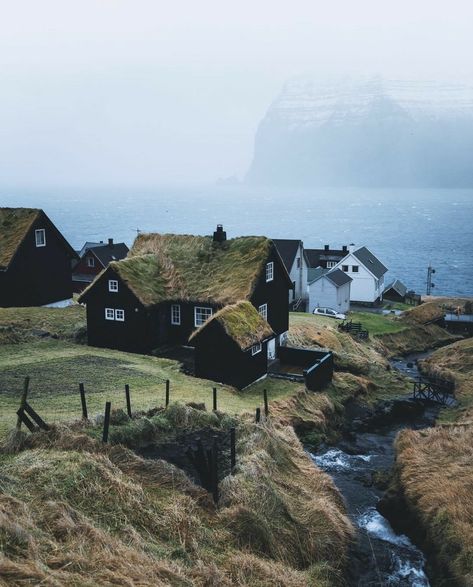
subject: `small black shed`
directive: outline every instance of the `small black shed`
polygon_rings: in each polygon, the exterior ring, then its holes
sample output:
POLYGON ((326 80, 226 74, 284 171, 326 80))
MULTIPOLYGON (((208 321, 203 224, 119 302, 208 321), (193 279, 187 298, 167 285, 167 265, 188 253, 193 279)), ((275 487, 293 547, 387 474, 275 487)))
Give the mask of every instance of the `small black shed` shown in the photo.
POLYGON ((385 287, 383 294, 383 299, 398 302, 404 302, 406 297, 407 288, 400 280, 396 279, 385 287))
POLYGON ((274 333, 268 323, 248 301, 243 301, 224 307, 202 326, 191 335, 190 340, 195 347, 195 373, 197 377, 205 378, 231 385, 239 389, 243 388, 267 374, 268 365, 267 350, 267 341, 274 337, 274 333))

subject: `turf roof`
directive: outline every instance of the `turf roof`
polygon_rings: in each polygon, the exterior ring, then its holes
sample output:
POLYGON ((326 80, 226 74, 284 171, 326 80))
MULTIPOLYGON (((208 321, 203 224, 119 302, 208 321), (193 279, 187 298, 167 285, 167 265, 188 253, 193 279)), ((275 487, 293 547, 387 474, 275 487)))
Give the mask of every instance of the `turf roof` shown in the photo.
POLYGON ((241 350, 245 350, 258 343, 273 336, 274 333, 267 321, 263 319, 252 304, 247 301, 241 301, 236 304, 226 306, 215 314, 192 334, 189 340, 193 340, 197 336, 213 323, 217 322, 223 327, 228 336, 236 342, 241 350))
POLYGON ((212 237, 181 235, 142 234, 137 237, 127 259, 110 265, 144 305, 153 305, 167 300, 184 301, 197 301, 224 305, 231 304, 250 297, 270 252, 271 241, 264 237, 241 237, 228 240, 223 243, 214 243, 212 237))
POLYGON ((8 267, 19 246, 27 234, 29 229, 40 213, 40 209, 22 208, 0 208, 0 269, 4 269, 8 267))

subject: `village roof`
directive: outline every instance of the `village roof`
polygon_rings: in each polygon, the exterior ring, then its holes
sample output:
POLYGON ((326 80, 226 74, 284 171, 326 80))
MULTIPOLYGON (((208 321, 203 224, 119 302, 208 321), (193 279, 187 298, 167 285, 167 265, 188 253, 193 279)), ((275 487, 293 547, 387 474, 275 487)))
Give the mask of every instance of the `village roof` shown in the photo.
POLYGON ((348 255, 348 251, 339 250, 335 249, 305 249, 305 253, 308 260, 309 267, 314 268, 320 267, 320 261, 330 261, 339 262, 343 258, 348 255))
POLYGON ((280 255, 288 273, 290 272, 294 262, 294 260, 301 244, 301 240, 297 239, 273 239, 273 243, 274 243, 280 255))
MULTIPOLYGON (((271 250, 272 242, 265 237, 241 237, 227 240, 221 243, 214 242, 212 237, 165 234, 140 234, 136 239, 127 258, 109 265, 143 304, 147 306, 170 300, 207 302, 219 305, 232 304, 251 296, 271 250)), ((84 302, 90 288, 87 288, 79 299, 84 302)))
POLYGON ((397 292, 400 296, 404 297, 405 296, 407 292, 407 287, 399 280, 397 279, 392 282, 386 286, 383 293, 385 293, 389 290, 392 289, 397 292))
POLYGON ((343 285, 352 281, 352 278, 345 272, 339 269, 327 269, 320 267, 315 268, 310 268, 308 271, 308 281, 310 285, 319 279, 324 276, 334 283, 338 287, 343 285))
POLYGON ((213 324, 216 323, 220 324, 231 339, 233 339, 243 352, 254 345, 274 336, 274 333, 267 321, 262 317, 251 303, 247 301, 240 301, 238 303, 226 306, 216 313, 200 327, 193 332, 189 340, 194 340, 203 332, 213 324))
POLYGON ((111 244, 105 243, 107 244, 100 244, 97 246, 92 246, 88 248, 88 251, 91 251, 97 258, 102 265, 106 267, 113 261, 118 261, 125 258, 129 251, 128 246, 124 243, 115 243, 111 244))
POLYGON ((388 270, 380 260, 375 256, 365 247, 360 248, 352 253, 376 278, 382 277, 388 270))

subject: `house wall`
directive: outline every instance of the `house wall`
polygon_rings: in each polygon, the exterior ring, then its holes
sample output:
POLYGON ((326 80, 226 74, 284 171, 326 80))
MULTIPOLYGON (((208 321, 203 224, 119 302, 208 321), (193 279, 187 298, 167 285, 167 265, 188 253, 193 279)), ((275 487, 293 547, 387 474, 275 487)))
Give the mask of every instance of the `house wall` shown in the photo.
POLYGON ((72 273, 71 268, 72 252, 68 251, 57 230, 45 214, 41 213, 33 224, 6 271, 0 271, 0 306, 38 306, 72 298, 72 273), (36 248, 35 235, 35 230, 45 228, 46 246, 36 248))
POLYGON ((218 323, 214 322, 207 326, 195 340, 195 376, 208 379, 233 386, 240 390, 267 373, 267 345, 263 342, 261 351, 255 355, 251 355, 251 349, 243 352, 234 341, 228 337, 223 328, 218 323))
POLYGON ((290 276, 291 282, 295 283, 295 290, 289 290, 289 303, 290 303, 301 298, 305 300, 308 296, 307 289, 307 275, 308 267, 305 258, 302 244, 300 244, 289 274, 290 276), (300 268, 297 267, 297 259, 299 258, 301 262, 300 268))
POLYGON ((342 270, 342 266, 347 265, 349 266, 348 274, 352 279, 350 290, 350 300, 353 302, 374 303, 377 299, 382 299, 382 295, 384 288, 384 275, 378 280, 362 265, 358 259, 351 254, 349 254, 337 264, 337 268, 342 270), (358 272, 353 272, 352 268, 354 265, 359 267, 358 272))
POLYGON ((308 312, 312 313, 315 308, 320 307, 328 307, 341 312, 345 312, 349 311, 350 305, 350 282, 338 287, 332 282, 324 276, 308 286, 309 292, 309 297, 308 312))
POLYGON ((160 305, 160 336, 161 344, 193 344, 188 342, 191 334, 196 328, 195 323, 195 307, 202 307, 211 308, 214 314, 221 308, 213 304, 201 302, 174 302, 170 301, 160 305), (171 306, 174 304, 179 305, 181 309, 181 325, 176 325, 172 324, 171 319, 171 306))

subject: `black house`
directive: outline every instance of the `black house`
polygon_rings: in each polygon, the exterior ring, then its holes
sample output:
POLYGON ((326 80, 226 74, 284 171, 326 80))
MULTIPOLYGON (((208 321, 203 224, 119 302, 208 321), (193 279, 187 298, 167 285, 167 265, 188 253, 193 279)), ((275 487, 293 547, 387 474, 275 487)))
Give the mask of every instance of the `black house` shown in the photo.
POLYGON ((407 292, 407 288, 401 281, 396 279, 385 287, 383 294, 383 299, 384 299, 396 302, 405 302, 407 292))
POLYGON ((110 264, 82 294, 78 301, 87 304, 88 341, 90 345, 113 348, 134 352, 147 353, 162 345, 187 344, 191 333, 224 307, 245 300, 249 301, 269 324, 275 335, 267 343, 267 354, 270 359, 276 357, 277 347, 284 342, 289 325, 288 293, 292 285, 283 263, 272 241, 264 237, 241 237, 227 240, 223 230, 220 226, 213 236, 142 234, 138 236, 127 258, 110 264))
POLYGON ((310 268, 314 268, 321 267, 325 269, 329 269, 335 267, 339 261, 348 255, 348 246, 344 245, 341 249, 330 249, 330 245, 326 244, 323 249, 305 249, 306 256, 308 260, 308 264, 310 268))
POLYGON ((44 212, 40 209, 18 208, 0 208, 0 306, 37 306, 72 299, 71 262, 78 257, 75 252, 44 212))
POLYGON ((98 243, 86 242, 79 253, 79 262, 74 266, 72 275, 73 289, 74 293, 79 293, 89 286, 98 274, 103 270, 108 267, 109 263, 123 259, 127 256, 129 250, 125 243, 114 243, 113 239, 109 238, 107 243, 101 242, 98 243))
POLYGON ((195 376, 210 379, 241 389, 267 374, 268 366, 267 343, 274 337, 274 333, 266 320, 263 319, 251 303, 247 301, 242 301, 237 304, 226 306, 215 314, 203 325, 192 334, 190 341, 195 347, 195 376))

